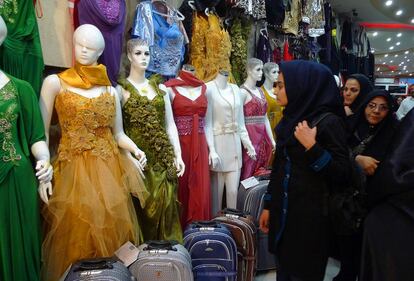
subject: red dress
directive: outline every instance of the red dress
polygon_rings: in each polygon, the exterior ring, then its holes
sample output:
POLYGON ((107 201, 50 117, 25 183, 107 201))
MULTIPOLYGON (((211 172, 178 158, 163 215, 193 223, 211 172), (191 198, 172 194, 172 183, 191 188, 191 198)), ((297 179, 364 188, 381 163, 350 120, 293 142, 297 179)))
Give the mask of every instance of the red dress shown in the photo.
POLYGON ((173 89, 175 96, 172 106, 175 121, 178 131, 182 153, 182 158, 185 165, 185 172, 183 176, 179 178, 178 198, 181 203, 181 214, 180 218, 183 229, 191 222, 197 220, 210 220, 210 185, 208 155, 208 148, 204 130, 204 119, 207 108, 207 99, 204 92, 194 101, 180 94, 174 86, 173 89))

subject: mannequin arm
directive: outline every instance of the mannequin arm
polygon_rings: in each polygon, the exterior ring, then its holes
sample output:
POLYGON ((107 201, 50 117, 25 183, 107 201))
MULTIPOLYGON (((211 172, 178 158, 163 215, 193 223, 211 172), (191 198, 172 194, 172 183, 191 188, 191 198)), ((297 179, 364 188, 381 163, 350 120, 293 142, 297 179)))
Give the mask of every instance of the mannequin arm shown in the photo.
POLYGON ((212 99, 208 84, 207 85, 207 89, 206 94, 208 102, 208 103, 205 120, 205 131, 206 139, 209 149, 209 165, 211 165, 213 169, 214 168, 220 163, 220 158, 218 154, 216 152, 214 145, 213 124, 213 120, 212 105, 213 103, 211 99, 212 99))
MULTIPOLYGON (((165 110, 166 130, 170 141, 173 147, 175 156, 175 164, 177 171, 177 176, 182 176, 185 171, 185 165, 182 159, 180 143, 178 135, 178 130, 177 130, 173 115, 172 108, 170 100, 170 97, 167 93, 164 97, 165 110)), ((160 89, 168 93, 167 89, 160 84, 160 89)))
POLYGON ((49 162, 50 160, 49 150, 45 141, 38 141, 31 146, 31 151, 36 160, 37 160, 35 170, 36 168, 36 175, 39 181, 38 193, 42 201, 46 204, 48 204, 49 198, 52 194, 52 184, 51 182, 53 174, 53 169, 49 162))
POLYGON ((272 145, 272 151, 274 152, 276 147, 276 143, 273 137, 272 130, 272 128, 271 128, 269 120, 265 114, 266 119, 265 117, 265 123, 267 135, 268 135, 271 141, 272 145))
POLYGON ((117 85, 116 88, 116 92, 118 96, 121 106, 123 106, 126 101, 124 99, 124 89, 119 85, 117 85))
POLYGON ((49 135, 50 125, 54 107, 55 99, 59 93, 61 89, 60 81, 57 75, 51 75, 46 77, 42 85, 39 103, 45 130, 46 140, 47 146, 49 143, 49 135))
MULTIPOLYGON (((247 153, 251 159, 256 160, 256 152, 253 145, 252 144, 245 126, 244 115, 243 106, 242 106, 241 106, 239 111, 237 112, 238 116, 235 118, 237 118, 238 126, 238 132, 240 136, 240 138, 244 148, 247 150, 247 153)), ((240 89, 240 100, 242 105, 243 105, 246 97, 246 94, 244 90, 240 89)))
POLYGON ((111 87, 111 91, 115 98, 115 102, 116 112, 114 123, 112 129, 114 137, 117 143, 120 148, 125 150, 124 152, 132 161, 130 153, 132 154, 139 160, 138 163, 135 161, 133 161, 135 165, 137 165, 141 173, 145 166, 147 161, 145 153, 137 147, 137 145, 125 134, 123 129, 122 114, 119 97, 114 88, 111 87))

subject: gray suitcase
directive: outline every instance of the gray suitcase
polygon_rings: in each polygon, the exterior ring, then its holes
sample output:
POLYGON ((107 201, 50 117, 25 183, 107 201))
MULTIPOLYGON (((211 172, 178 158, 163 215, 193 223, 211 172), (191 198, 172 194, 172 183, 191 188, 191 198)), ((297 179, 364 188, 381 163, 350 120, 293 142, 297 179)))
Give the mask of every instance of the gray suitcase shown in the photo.
POLYGON ((268 235, 262 232, 259 228, 259 219, 264 206, 264 197, 266 193, 269 180, 260 180, 259 184, 246 190, 241 184, 238 191, 237 204, 237 209, 242 210, 246 213, 251 215, 253 218, 258 230, 257 233, 257 270, 259 271, 276 269, 276 262, 275 255, 268 251, 268 235))
POLYGON ((184 246, 170 241, 148 241, 148 242, 138 247, 139 251, 137 261, 128 267, 133 276, 139 281, 192 281, 194 280, 193 276, 191 258, 184 246))
POLYGON ((127 268, 120 262, 112 258, 96 258, 94 259, 86 259, 80 260, 72 265, 64 280, 65 281, 82 281, 86 280, 91 281, 134 281, 135 279, 131 274, 127 268))

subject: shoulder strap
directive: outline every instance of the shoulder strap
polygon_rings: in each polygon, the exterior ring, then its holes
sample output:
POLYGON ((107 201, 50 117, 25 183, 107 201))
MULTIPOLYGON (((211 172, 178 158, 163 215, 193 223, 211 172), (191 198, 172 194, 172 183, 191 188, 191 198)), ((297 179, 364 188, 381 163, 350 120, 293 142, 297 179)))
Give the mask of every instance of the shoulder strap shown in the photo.
POLYGON ((330 115, 334 115, 333 113, 329 112, 325 112, 321 114, 312 120, 311 125, 313 127, 317 126, 320 122, 328 116, 330 115))

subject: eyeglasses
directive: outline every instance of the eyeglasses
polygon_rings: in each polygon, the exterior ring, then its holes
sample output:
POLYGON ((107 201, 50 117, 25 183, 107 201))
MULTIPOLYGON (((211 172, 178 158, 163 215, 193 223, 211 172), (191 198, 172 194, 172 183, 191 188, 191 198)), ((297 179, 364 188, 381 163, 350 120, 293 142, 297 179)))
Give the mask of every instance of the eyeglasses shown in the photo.
POLYGON ((385 112, 389 110, 389 107, 385 104, 378 104, 371 102, 369 103, 368 103, 367 107, 371 110, 376 110, 378 107, 378 111, 383 112, 385 112))

